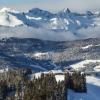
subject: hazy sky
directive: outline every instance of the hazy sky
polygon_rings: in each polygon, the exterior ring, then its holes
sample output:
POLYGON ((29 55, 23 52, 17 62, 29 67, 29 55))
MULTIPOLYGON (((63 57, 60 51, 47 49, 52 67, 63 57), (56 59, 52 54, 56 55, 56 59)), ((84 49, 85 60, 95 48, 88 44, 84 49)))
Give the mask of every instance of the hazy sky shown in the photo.
POLYGON ((56 11, 60 10, 64 8, 69 8, 74 11, 83 11, 83 12, 87 10, 100 11, 100 0, 0 0, 0 8, 4 7, 8 7, 16 9, 23 11, 33 8, 38 7, 44 9, 56 11))

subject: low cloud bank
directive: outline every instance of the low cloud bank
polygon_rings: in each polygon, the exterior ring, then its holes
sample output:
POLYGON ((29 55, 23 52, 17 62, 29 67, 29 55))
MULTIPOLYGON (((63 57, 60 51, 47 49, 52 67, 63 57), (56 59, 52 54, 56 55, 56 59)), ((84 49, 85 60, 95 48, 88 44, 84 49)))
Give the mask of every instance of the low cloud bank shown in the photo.
POLYGON ((12 28, 8 27, 0 27, 0 38, 7 38, 11 37, 26 38, 36 38, 46 40, 61 41, 68 40, 72 40, 78 38, 75 36, 70 32, 55 32, 51 30, 48 30, 40 28, 36 29, 38 28, 34 28, 25 26, 21 26, 19 27, 12 28))
POLYGON ((26 38, 36 38, 46 40, 60 41, 73 40, 83 39, 92 38, 100 37, 100 26, 96 27, 91 27, 84 29, 84 28, 79 30, 75 33, 69 32, 70 31, 65 31, 55 32, 51 30, 48 30, 40 28, 36 29, 38 28, 34 28, 25 26, 19 26, 17 27, 12 28, 8 27, 0 27, 0 38, 7 38, 11 37, 26 38))

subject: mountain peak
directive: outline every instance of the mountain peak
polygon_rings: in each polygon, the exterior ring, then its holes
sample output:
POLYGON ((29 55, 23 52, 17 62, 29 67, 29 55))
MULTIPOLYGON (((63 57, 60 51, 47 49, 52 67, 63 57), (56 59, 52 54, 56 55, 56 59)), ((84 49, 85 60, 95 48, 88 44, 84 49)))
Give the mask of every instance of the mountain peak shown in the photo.
POLYGON ((32 8, 34 9, 29 10, 28 15, 32 15, 33 17, 33 15, 37 17, 39 16, 40 17, 50 18, 55 15, 51 13, 51 12, 37 8, 32 8))
POLYGON ((13 9, 6 7, 5 7, 1 9, 0 12, 12 12, 17 13, 20 12, 13 9))
POLYGON ((70 13, 71 12, 69 8, 66 8, 62 11, 65 13, 70 13))
POLYGON ((87 11, 86 14, 90 16, 91 16, 95 15, 90 11, 87 11))
POLYGON ((0 12, 7 12, 11 11, 11 8, 9 8, 5 7, 1 9, 0 12))
POLYGON ((33 8, 29 10, 30 13, 37 12, 46 12, 46 11, 39 8, 33 8))

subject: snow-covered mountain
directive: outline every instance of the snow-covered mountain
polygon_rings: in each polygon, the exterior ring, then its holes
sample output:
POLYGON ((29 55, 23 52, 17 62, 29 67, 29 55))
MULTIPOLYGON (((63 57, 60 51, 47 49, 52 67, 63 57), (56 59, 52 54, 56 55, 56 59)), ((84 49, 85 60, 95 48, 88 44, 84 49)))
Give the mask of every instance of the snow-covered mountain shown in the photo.
POLYGON ((14 10, 13 10, 9 8, 4 8, 0 10, 0 37, 9 37, 24 37, 24 36, 28 37, 32 37, 50 40, 55 40, 55 39, 52 38, 54 37, 58 38, 56 40, 71 40, 87 38, 91 38, 100 36, 100 31, 99 33, 100 27, 100 12, 94 12, 87 11, 86 13, 82 14, 76 13, 71 11, 67 8, 68 9, 63 9, 63 10, 56 13, 52 13, 48 11, 42 10, 38 8, 34 8, 26 12, 21 12, 14 10), (46 34, 47 34, 48 37, 46 37, 46 34), (45 35, 45 38, 42 37, 44 37, 45 35))
POLYGON ((73 29, 76 30, 82 27, 85 28, 90 27, 88 26, 93 26, 98 25, 100 24, 95 22, 98 21, 94 19, 97 18, 99 21, 100 16, 99 16, 100 14, 98 13, 93 13, 89 11, 85 14, 80 14, 72 12, 68 9, 68 8, 61 11, 55 14, 51 13, 48 11, 42 10, 38 8, 34 8, 30 10, 27 12, 20 12, 13 10, 9 8, 4 8, 0 10, 0 18, 1 20, 0 25, 13 27, 14 26, 22 25, 23 24, 28 25, 32 27, 35 27, 31 25, 33 24, 31 23, 35 23, 42 22, 41 25, 45 24, 45 23, 50 25, 47 26, 49 26, 48 28, 57 30, 58 29, 68 30, 73 31, 73 29))
POLYGON ((9 8, 4 8, 0 10, 0 25, 2 26, 6 26, 13 27, 23 24, 23 23, 19 18, 18 20, 17 16, 14 16, 10 13, 20 14, 16 11, 14 11, 9 8))

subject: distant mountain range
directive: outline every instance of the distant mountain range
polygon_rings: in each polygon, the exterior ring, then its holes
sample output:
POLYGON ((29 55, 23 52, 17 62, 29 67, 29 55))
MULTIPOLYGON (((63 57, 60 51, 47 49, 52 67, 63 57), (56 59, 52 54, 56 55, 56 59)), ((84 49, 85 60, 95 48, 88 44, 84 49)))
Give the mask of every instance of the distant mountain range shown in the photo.
POLYGON ((77 13, 73 12, 71 12, 68 8, 63 10, 56 13, 52 13, 48 11, 42 10, 38 8, 34 8, 26 12, 21 12, 14 10, 9 9, 11 8, 4 8, 0 10, 0 37, 30 37, 42 39, 48 40, 74 40, 79 39, 94 38, 100 36, 100 12, 95 12, 87 11, 86 13, 82 14, 77 13), (56 39, 55 38, 56 36, 56 39))

